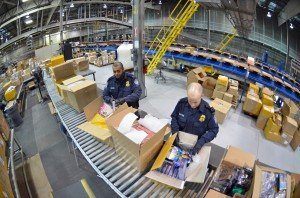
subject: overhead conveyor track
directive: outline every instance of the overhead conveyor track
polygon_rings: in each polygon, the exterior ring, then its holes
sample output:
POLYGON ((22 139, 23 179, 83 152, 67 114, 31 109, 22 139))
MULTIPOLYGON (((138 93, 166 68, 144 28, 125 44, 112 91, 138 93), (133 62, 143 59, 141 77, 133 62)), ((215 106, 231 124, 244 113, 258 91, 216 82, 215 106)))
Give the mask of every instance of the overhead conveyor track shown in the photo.
MULTIPOLYGON (((213 173, 211 168, 207 174, 207 178, 204 184, 198 184, 188 183, 185 189, 180 191, 170 188, 146 178, 144 173, 138 172, 132 165, 125 162, 115 151, 115 149, 103 143, 99 142, 96 138, 85 132, 77 128, 77 126, 87 121, 83 113, 79 113, 74 109, 65 103, 58 94, 51 78, 47 76, 46 72, 44 72, 44 79, 47 90, 57 112, 59 119, 66 129, 71 139, 74 146, 73 149, 78 149, 85 159, 92 167, 95 171, 97 175, 103 179, 120 197, 194 197, 198 197, 199 191, 204 186, 211 181, 213 173)), ((74 153, 75 157, 77 163, 78 163, 75 151, 74 153)))

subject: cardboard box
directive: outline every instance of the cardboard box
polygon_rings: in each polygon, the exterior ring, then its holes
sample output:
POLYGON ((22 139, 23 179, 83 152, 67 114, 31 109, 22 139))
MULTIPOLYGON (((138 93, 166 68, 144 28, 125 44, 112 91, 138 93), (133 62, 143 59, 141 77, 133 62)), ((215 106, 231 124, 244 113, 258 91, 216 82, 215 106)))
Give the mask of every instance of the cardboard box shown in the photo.
POLYGON ((213 92, 212 98, 214 99, 218 98, 222 100, 224 96, 224 92, 220 91, 219 91, 215 89, 213 92))
POLYGON ((263 130, 264 129, 267 122, 269 118, 271 118, 274 114, 274 107, 265 105, 263 105, 261 109, 260 113, 256 122, 256 127, 263 130))
POLYGON ((208 193, 206 194, 205 198, 230 198, 230 196, 228 196, 212 189, 209 189, 208 193))
POLYGON ((218 123, 221 124, 223 123, 228 113, 229 112, 232 105, 232 104, 229 103, 218 98, 217 98, 211 102, 210 106, 214 108, 215 110, 215 115, 218 123))
POLYGON ((287 145, 289 145, 293 138, 293 136, 291 136, 291 135, 284 132, 281 133, 282 140, 282 144, 287 145))
MULTIPOLYGON (((225 154, 224 155, 222 160, 219 166, 216 171, 213 181, 215 181, 217 175, 219 175, 219 173, 221 170, 221 165, 233 165, 233 166, 249 168, 253 169, 256 161, 256 157, 252 153, 246 152, 241 149, 231 146, 229 146, 225 154)), ((246 197, 249 193, 251 194, 252 192, 250 188, 247 193, 246 191, 246 197)))
POLYGON ((264 87, 262 90, 262 94, 269 95, 267 96, 273 97, 274 96, 274 92, 269 89, 270 88, 264 87))
POLYGON ((288 116, 294 119, 298 116, 298 117, 300 116, 300 112, 299 108, 292 100, 285 98, 284 100, 284 104, 281 110, 281 111, 284 116, 288 116))
POLYGON ((252 90, 253 90, 254 93, 259 94, 259 88, 256 84, 250 83, 249 85, 248 92, 252 90))
MULTIPOLYGON (((99 111, 100 108, 103 103, 104 103, 102 97, 98 97, 86 106, 84 108, 84 112, 87 122, 84 123, 78 126, 78 128, 90 134, 95 137, 102 142, 107 144, 111 146, 113 146, 113 144, 110 131, 106 129, 104 129, 90 123, 90 122, 99 111)), ((116 114, 121 111, 129 107, 128 106, 125 102, 124 104, 119 107, 112 115, 116 114)))
POLYGON ((296 131, 298 127, 298 125, 296 121, 292 118, 287 116, 284 116, 282 126, 282 131, 292 136, 294 136, 294 134, 296 131))
POLYGON ((236 87, 238 88, 239 84, 239 82, 235 80, 231 79, 229 79, 229 86, 236 87))
POLYGON ((276 112, 273 116, 273 120, 277 125, 281 125, 282 127, 282 118, 281 114, 277 113, 276 112))
POLYGON ((204 70, 200 67, 196 68, 190 71, 189 72, 187 75, 187 87, 190 83, 194 82, 199 83, 202 85, 205 80, 206 80, 206 76, 207 76, 204 70))
POLYGON ((274 121, 273 118, 269 118, 265 128, 264 131, 265 138, 269 140, 274 142, 281 143, 282 141, 281 134, 280 136, 281 125, 277 125, 274 121))
POLYGON ((227 92, 232 95, 237 97, 238 95, 238 87, 232 86, 230 86, 227 92))
POLYGON ((5 141, 8 141, 10 136, 10 129, 9 125, 4 116, 2 111, 0 111, 0 132, 2 136, 5 141))
POLYGON ((203 89, 202 95, 203 93, 203 95, 209 97, 207 98, 212 98, 213 96, 214 90, 207 89, 203 89))
POLYGON ((227 90, 227 86, 222 85, 218 84, 216 84, 215 90, 223 92, 226 92, 227 90))
POLYGON ((62 81, 62 83, 60 84, 56 84, 58 87, 58 91, 59 89, 60 94, 63 98, 63 99, 66 104, 70 104, 70 102, 68 96, 68 87, 65 86, 69 86, 74 83, 80 81, 86 80, 85 78, 80 75, 76 75, 78 76, 75 76, 69 79, 62 81))
POLYGON ((224 93, 223 100, 229 103, 232 103, 233 99, 233 95, 232 95, 228 93, 224 93))
POLYGON ((291 176, 284 171, 277 169, 260 165, 256 165, 255 167, 255 171, 253 187, 253 192, 252 197, 260 197, 262 182, 262 174, 263 172, 267 172, 280 173, 287 174, 287 183, 286 198, 290 198, 291 192, 291 176))
POLYGON ((217 80, 211 77, 207 77, 205 81, 204 81, 202 85, 203 89, 205 89, 212 90, 212 92, 215 88, 217 81, 217 80))
POLYGON ((133 113, 138 110, 130 107, 111 116, 107 120, 107 124, 112 136, 114 145, 118 154, 128 163, 132 164, 136 167, 138 171, 142 172, 151 165, 153 161, 159 152, 163 144, 163 140, 167 126, 166 126, 156 133, 147 141, 141 145, 137 144, 121 133, 117 130, 123 118, 129 113, 133 113))
POLYGON ((84 80, 82 81, 78 81, 67 86, 62 85, 59 87, 63 90, 63 95, 67 94, 68 101, 69 105, 70 105, 79 112, 82 112, 84 107, 98 97, 97 91, 97 87, 95 82, 90 80, 84 80))
POLYGON ((65 63, 63 63, 51 68, 52 73, 53 75, 53 79, 57 82, 63 81, 64 80, 75 76, 76 75, 75 72, 73 65, 71 62, 65 63))
POLYGON ((258 116, 260 112, 262 105, 262 103, 258 96, 259 95, 253 94, 248 93, 245 100, 243 107, 243 111, 245 111, 245 112, 250 114, 254 116, 258 116))
POLYGON ((4 140, 4 139, 0 133, 0 156, 3 156, 4 158, 6 151, 6 144, 4 140))
POLYGON ((291 146, 293 150, 296 150, 300 144, 300 129, 298 129, 295 133, 291 142, 290 143, 291 146))
POLYGON ((169 153, 176 138, 177 134, 174 134, 166 141, 157 158, 156 158, 155 162, 152 167, 150 172, 148 172, 145 176, 153 180, 166 185, 173 188, 179 189, 183 189, 184 187, 185 182, 190 182, 203 183, 203 182, 202 178, 199 178, 199 175, 203 175, 207 172, 207 168, 210 154, 211 147, 205 146, 199 151, 199 155, 203 158, 199 164, 199 166, 193 171, 186 171, 186 179, 182 180, 169 176, 158 171, 155 171, 158 169, 162 166, 169 153))
POLYGON ((227 88, 228 86, 229 80, 227 76, 220 75, 218 76, 217 85, 221 85, 227 88))
POLYGON ((274 104, 273 98, 265 94, 262 94, 262 104, 270 106, 273 106, 274 104))
POLYGON ((89 61, 87 60, 82 60, 78 62, 78 70, 81 71, 88 70, 89 68, 89 61))

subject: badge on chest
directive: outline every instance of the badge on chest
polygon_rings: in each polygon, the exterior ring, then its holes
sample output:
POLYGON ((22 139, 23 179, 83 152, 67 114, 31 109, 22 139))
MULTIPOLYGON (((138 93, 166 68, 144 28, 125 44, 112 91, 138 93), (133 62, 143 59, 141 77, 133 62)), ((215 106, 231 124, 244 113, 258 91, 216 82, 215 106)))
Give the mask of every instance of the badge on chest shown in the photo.
POLYGON ((125 85, 126 87, 130 87, 130 82, 128 81, 127 80, 125 85))
POLYGON ((201 116, 200 114, 199 120, 200 122, 204 122, 206 118, 206 116, 202 114, 201 116))

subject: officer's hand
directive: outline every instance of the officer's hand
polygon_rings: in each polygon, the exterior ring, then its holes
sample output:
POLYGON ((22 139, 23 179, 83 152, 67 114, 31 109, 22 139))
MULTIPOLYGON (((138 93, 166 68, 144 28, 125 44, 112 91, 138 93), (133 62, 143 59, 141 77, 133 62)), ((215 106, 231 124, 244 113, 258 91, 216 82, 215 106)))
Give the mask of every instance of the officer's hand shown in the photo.
POLYGON ((188 151, 191 156, 192 156, 196 155, 199 151, 201 149, 199 149, 195 147, 193 148, 188 151))
POLYGON ((122 105, 125 101, 125 99, 124 98, 120 98, 120 99, 115 100, 115 105, 117 106, 122 105))

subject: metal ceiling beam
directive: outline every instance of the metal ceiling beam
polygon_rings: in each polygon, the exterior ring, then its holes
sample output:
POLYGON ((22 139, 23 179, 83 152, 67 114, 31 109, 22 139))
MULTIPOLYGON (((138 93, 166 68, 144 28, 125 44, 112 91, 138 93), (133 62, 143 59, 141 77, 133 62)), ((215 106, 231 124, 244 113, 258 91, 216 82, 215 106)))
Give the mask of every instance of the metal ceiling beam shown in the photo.
POLYGON ((57 8, 58 7, 55 7, 51 8, 51 9, 46 22, 45 25, 46 26, 49 24, 54 13, 57 8))
POLYGON ((5 0, 2 2, 10 5, 16 5, 16 3, 12 2, 10 2, 5 0))
MULTIPOLYGON (((27 4, 26 5, 25 3, 26 7, 24 5, 24 10, 17 10, 17 8, 12 9, 0 16, 0 28, 2 28, 10 23, 14 22, 16 20, 26 16, 26 15, 30 14, 43 10, 53 8, 58 6, 60 2, 60 0, 53 0, 50 4, 48 0, 42 0, 42 2, 39 6, 32 2, 27 4)), ((98 4, 105 3, 105 4, 126 5, 131 5, 131 3, 129 2, 115 1, 106 1, 100 0, 102 1, 97 1, 93 0, 95 1, 73 1, 74 4, 92 4, 90 3, 98 4)), ((151 4, 147 4, 144 8, 159 10, 161 6, 152 6, 151 4)), ((72 3, 70 2, 69 3, 65 3, 62 5, 69 5, 72 3)))
POLYGON ((289 0, 287 4, 281 11, 278 16, 278 26, 280 26, 288 20, 293 17, 300 13, 300 1, 298 0, 289 0))
MULTIPOLYGON (((70 20, 66 22, 65 20, 63 23, 63 25, 69 25, 86 22, 102 21, 116 24, 128 27, 132 27, 132 23, 125 22, 113 19, 102 17, 94 17, 92 18, 80 19, 70 20)), ((7 42, 1 45, 0 46, 0 50, 19 40, 27 37, 33 34, 40 32, 40 28, 36 28, 32 30, 31 30, 13 38, 7 42)), ((60 26, 60 22, 45 26, 43 28, 44 32, 45 30, 55 28, 60 26)))

